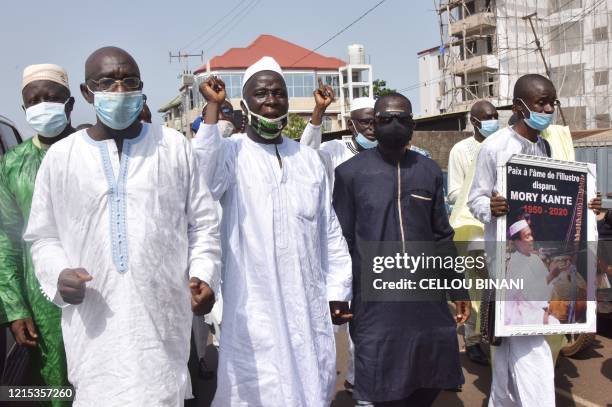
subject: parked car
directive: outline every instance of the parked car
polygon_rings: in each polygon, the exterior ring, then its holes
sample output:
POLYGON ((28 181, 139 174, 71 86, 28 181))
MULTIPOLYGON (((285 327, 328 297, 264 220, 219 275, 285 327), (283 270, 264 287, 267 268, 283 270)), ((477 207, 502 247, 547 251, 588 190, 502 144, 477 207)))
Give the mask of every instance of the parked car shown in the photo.
POLYGON ((21 136, 14 123, 10 120, 4 116, 0 115, 0 156, 4 155, 9 149, 21 143, 23 140, 21 136))

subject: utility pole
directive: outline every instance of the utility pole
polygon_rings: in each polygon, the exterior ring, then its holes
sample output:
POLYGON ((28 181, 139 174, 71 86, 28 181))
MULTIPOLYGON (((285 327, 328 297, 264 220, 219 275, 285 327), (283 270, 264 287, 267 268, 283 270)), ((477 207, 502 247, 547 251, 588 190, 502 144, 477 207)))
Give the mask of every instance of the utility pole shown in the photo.
MULTIPOLYGON (((532 21, 532 17, 537 16, 537 12, 535 12, 521 18, 525 20, 529 21, 535 40, 535 43, 541 56, 545 69, 548 78, 552 81, 551 72, 546 60, 539 40, 532 21)), ((567 126, 566 120, 560 103, 557 107, 560 113, 564 126, 567 126)))
POLYGON ((199 57, 203 63, 203 51, 199 54, 191 54, 183 53, 179 50, 177 54, 173 55, 171 51, 169 51, 169 62, 172 63, 173 58, 178 59, 179 61, 183 60, 184 64, 184 71, 176 77, 181 81, 181 86, 180 90, 183 98, 183 114, 181 114, 181 127, 184 134, 187 135, 189 129, 187 117, 188 112, 191 107, 188 103, 189 99, 189 92, 186 91, 187 87, 193 84, 194 78, 189 69, 188 59, 192 57, 199 57))
POLYGON ((179 50, 177 54, 173 55, 171 51, 169 51, 169 62, 172 63, 173 58, 178 59, 180 64, 181 59, 184 63, 184 73, 188 73, 189 69, 188 58, 193 57, 200 57, 202 63, 204 54, 202 50, 200 54, 187 54, 183 53, 179 50))

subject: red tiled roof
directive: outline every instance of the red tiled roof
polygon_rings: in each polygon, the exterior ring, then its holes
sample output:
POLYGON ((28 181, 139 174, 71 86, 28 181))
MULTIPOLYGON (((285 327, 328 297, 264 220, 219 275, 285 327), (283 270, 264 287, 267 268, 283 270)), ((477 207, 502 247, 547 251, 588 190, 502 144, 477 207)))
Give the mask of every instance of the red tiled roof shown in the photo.
MULTIPOLYGON (((264 34, 259 36, 256 40, 245 48, 231 48, 222 55, 213 57, 210 61, 211 70, 226 70, 233 69, 240 70, 245 69, 264 56, 271 56, 280 64, 283 69, 336 70, 340 67, 345 66, 346 62, 334 57, 326 57, 317 53, 312 53, 307 49, 271 35, 264 34)), ((206 64, 193 71, 196 74, 206 71, 206 64)))

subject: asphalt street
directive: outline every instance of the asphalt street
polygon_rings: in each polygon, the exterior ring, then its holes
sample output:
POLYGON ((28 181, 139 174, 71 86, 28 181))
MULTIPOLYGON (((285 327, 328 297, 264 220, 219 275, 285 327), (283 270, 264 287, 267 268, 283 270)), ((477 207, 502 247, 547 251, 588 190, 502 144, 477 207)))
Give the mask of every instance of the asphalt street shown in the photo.
MULTIPOLYGON (((556 367, 556 397, 557 407, 567 407, 582 406, 586 407, 605 406, 612 406, 612 324, 609 319, 599 323, 599 333, 591 347, 574 358, 559 357, 556 367)), ((443 391, 434 405, 435 407, 486 406, 491 380, 490 368, 471 363, 462 351, 461 357, 465 381, 462 392, 443 391)), ((343 384, 346 371, 347 350, 346 331, 342 330, 337 335, 338 377, 335 397, 331 407, 353 407, 354 403, 350 394, 344 390, 343 384)), ((197 378, 194 389, 198 399, 185 404, 190 407, 206 407, 211 403, 216 385, 216 379, 205 380, 197 378)), ((206 358, 209 369, 216 370, 217 353, 213 345, 208 346, 206 358)), ((459 334, 460 344, 463 343, 459 334)))

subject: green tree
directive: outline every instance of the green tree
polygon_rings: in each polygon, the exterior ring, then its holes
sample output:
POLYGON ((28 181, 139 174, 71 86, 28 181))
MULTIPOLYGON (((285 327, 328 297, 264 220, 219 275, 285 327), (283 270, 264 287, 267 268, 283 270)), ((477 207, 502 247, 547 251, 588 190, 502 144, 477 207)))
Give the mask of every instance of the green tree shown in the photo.
POLYGON ((307 121, 299 115, 291 112, 288 116, 288 122, 283 132, 285 135, 293 139, 297 139, 300 138, 307 124, 307 121))
POLYGON ((387 85, 385 80, 379 79, 377 79, 373 81, 373 86, 374 98, 377 99, 383 96, 396 92, 396 89, 387 88, 386 85, 387 85))

